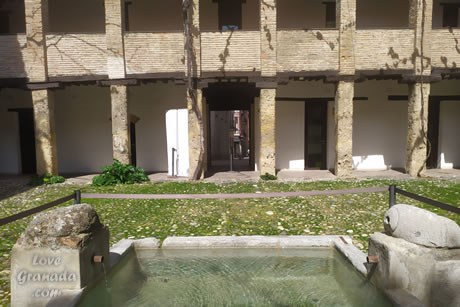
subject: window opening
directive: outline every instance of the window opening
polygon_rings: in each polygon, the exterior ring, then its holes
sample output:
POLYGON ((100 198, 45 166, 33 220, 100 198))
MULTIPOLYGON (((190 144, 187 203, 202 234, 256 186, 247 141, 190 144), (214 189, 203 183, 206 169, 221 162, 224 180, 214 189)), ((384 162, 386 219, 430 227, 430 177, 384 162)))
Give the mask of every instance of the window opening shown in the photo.
POLYGON ((460 5, 460 3, 441 3, 441 6, 443 6, 443 22, 442 20, 443 27, 458 27, 458 13, 460 5))
POLYGON ((130 29, 129 24, 130 26, 129 17, 129 11, 131 4, 132 6, 132 1, 125 1, 124 6, 124 23, 125 21, 124 27, 125 25, 124 30, 126 31, 130 31, 130 29))
POLYGON ((335 1, 333 2, 323 2, 324 6, 325 4, 326 12, 326 28, 336 28, 336 3, 335 1))
POLYGON ((221 31, 225 31, 242 30, 242 4, 246 1, 242 0, 218 0, 218 12, 219 28, 221 31))
POLYGON ((9 23, 9 12, 5 11, 0 11, 0 34, 7 34, 10 32, 9 23))

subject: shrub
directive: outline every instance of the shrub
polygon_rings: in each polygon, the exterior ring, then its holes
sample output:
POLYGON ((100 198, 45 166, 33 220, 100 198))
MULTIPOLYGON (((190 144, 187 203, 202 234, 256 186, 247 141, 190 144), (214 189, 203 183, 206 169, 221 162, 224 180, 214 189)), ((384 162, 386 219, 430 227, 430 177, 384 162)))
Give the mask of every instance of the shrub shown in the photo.
POLYGON ((114 160, 113 165, 104 166, 102 170, 102 174, 93 178, 92 183, 95 186, 107 186, 119 184, 130 184, 143 182, 150 181, 145 172, 143 168, 137 167, 127 164, 121 164, 118 160, 114 160))
POLYGON ((267 173, 264 173, 266 174, 260 176, 261 179, 264 180, 277 180, 277 176, 267 173))
POLYGON ((47 173, 45 174, 40 176, 36 175, 33 176, 31 180, 30 184, 34 186, 38 186, 44 184, 52 184, 61 183, 65 181, 65 178, 61 176, 54 175, 47 173))

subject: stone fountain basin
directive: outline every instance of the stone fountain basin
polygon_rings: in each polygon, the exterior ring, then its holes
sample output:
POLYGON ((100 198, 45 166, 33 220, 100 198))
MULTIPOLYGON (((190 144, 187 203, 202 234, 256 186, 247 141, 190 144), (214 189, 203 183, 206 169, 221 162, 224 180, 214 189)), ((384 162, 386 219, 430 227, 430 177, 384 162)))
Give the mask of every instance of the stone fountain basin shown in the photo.
POLYGON ((200 305, 217 306, 232 305, 261 306, 285 304, 312 304, 316 306, 391 306, 390 302, 365 279, 367 272, 365 267, 366 255, 353 245, 349 236, 263 236, 219 237, 168 237, 161 246, 157 239, 151 238, 136 240, 122 240, 112 247, 110 251, 111 271, 106 279, 98 281, 95 286, 85 289, 71 301, 73 306, 136 306, 200 305))

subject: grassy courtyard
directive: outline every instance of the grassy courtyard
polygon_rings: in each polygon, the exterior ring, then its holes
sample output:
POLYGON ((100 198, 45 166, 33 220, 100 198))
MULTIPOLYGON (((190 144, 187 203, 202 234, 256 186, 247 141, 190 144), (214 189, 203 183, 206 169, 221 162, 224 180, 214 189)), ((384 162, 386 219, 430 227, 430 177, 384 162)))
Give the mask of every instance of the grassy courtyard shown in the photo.
MULTIPOLYGON (((112 244, 124 238, 134 238, 155 237, 162 240, 169 236, 267 235, 308 235, 339 234, 350 235, 357 246, 366 252, 368 236, 374 232, 383 230, 383 216, 388 207, 388 192, 347 195, 259 199, 212 200, 109 200, 83 199, 83 203, 89 203, 95 208, 104 224, 110 228, 112 244)), ((369 187, 380 187, 395 184, 400 188, 456 206, 460 206, 460 184, 448 181, 434 181, 426 179, 397 181, 383 180, 339 181, 328 181, 301 183, 283 183, 273 182, 217 184, 207 183, 177 183, 143 184, 128 186, 102 187, 82 186, 63 184, 36 187, 8 198, 0 195, 0 218, 2 218, 67 195, 78 189, 88 193, 160 193, 164 194, 201 193, 228 193, 327 190, 369 187)), ((9 301, 9 252, 31 217, 0 227, 0 305, 6 305, 9 301)), ((408 203, 423 207, 450 218, 460 224, 460 216, 427 206, 398 195, 398 203, 408 203)))

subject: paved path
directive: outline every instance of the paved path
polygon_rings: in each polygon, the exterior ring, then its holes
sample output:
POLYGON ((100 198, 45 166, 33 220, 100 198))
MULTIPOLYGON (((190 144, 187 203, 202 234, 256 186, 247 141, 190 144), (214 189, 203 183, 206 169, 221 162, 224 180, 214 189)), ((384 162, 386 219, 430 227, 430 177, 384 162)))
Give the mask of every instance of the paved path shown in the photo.
POLYGON ((317 195, 327 195, 350 194, 377 192, 384 192, 388 191, 388 187, 375 187, 373 188, 363 188, 339 190, 321 190, 311 191, 289 192, 275 192, 253 193, 218 194, 108 194, 86 193, 82 193, 82 198, 113 199, 245 199, 262 198, 285 197, 299 197, 317 195))

